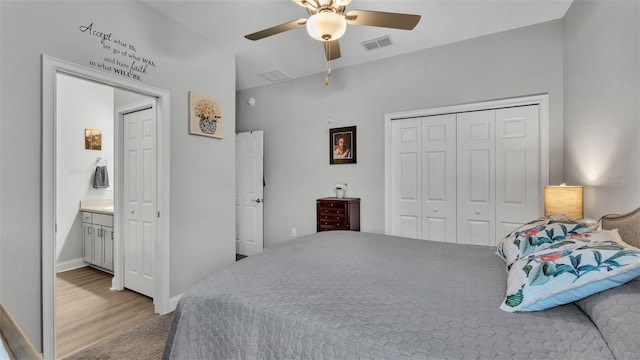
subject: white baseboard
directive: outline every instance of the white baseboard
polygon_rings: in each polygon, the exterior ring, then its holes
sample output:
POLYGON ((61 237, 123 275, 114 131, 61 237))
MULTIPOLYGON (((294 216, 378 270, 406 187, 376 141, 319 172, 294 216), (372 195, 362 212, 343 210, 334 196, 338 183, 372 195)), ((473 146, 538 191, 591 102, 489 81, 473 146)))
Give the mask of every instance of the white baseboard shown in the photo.
POLYGON ((85 262, 82 258, 78 258, 76 259, 70 260, 62 262, 58 262, 56 265, 56 273, 58 273, 73 270, 79 268, 88 266, 89 264, 85 262))
POLYGON ((182 293, 174 297, 170 298, 169 303, 169 312, 171 312, 175 310, 179 301, 181 298, 183 294, 182 293))

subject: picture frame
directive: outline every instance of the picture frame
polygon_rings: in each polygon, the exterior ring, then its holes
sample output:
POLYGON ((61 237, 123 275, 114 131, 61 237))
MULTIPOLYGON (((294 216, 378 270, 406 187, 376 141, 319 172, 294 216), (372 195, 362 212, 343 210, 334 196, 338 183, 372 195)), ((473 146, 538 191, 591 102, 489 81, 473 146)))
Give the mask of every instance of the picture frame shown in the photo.
POLYGON ((216 99, 190 90, 188 94, 189 112, 189 134, 196 135, 222 139, 224 134, 223 103, 216 99))
POLYGON ((95 129, 85 129, 85 149, 90 150, 102 150, 102 137, 101 130, 95 129))
POLYGON ((330 164, 357 164, 357 146, 356 126, 347 127, 335 128, 329 130, 329 142, 330 164))

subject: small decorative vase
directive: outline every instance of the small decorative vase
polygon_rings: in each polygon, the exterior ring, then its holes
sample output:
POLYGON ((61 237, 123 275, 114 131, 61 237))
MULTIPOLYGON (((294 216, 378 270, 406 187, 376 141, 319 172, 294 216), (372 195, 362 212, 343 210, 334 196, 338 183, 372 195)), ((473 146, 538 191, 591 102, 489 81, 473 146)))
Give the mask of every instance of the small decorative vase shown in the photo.
POLYGON ((343 189, 336 189, 336 197, 339 198, 344 198, 345 194, 345 190, 343 189))
POLYGON ((213 134, 216 132, 217 126, 217 122, 215 119, 209 120, 211 119, 201 119, 199 122, 199 126, 202 132, 209 134, 213 134))

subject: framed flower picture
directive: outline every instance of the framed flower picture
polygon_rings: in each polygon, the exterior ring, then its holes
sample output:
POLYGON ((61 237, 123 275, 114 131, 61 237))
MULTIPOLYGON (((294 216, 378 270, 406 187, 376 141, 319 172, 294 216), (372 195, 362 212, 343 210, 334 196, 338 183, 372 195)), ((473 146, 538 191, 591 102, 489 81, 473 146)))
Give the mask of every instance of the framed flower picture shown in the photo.
POLYGON ((329 139, 330 143, 330 164, 355 164, 357 159, 356 156, 356 126, 348 127, 330 129, 330 135, 329 139))
POLYGON ((223 103, 220 101, 202 94, 190 90, 189 95, 189 133, 191 134, 223 139, 223 103))

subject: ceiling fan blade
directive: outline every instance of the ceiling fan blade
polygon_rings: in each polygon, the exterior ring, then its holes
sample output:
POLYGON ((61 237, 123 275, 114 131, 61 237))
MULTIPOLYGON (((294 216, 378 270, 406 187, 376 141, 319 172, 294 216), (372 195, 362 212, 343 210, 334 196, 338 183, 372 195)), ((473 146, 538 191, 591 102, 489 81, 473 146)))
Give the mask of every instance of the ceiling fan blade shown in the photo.
POLYGON ((336 59, 341 57, 340 47, 339 42, 339 40, 334 40, 332 41, 324 42, 325 56, 326 54, 327 61, 335 60, 336 59))
POLYGON ((420 20, 421 16, 419 15, 396 13, 371 11, 363 10, 353 10, 348 12, 345 16, 348 24, 355 25, 360 25, 381 27, 398 29, 411 30, 417 25, 420 20))
POLYGON ((306 25, 307 19, 301 18, 296 20, 285 23, 269 28, 247 35, 244 37, 250 40, 258 40, 264 38, 284 32, 302 27, 306 25))

